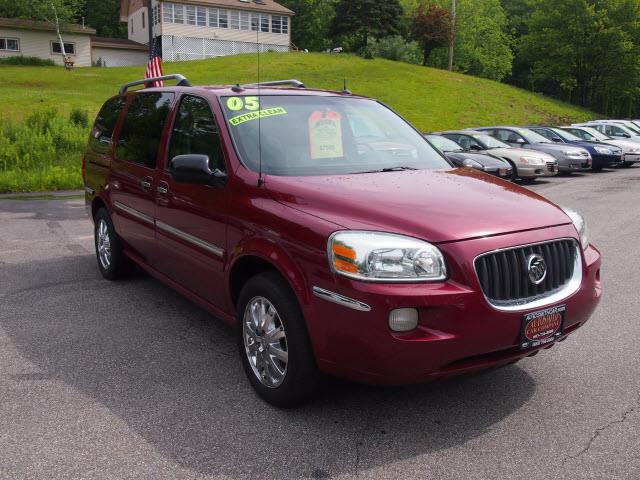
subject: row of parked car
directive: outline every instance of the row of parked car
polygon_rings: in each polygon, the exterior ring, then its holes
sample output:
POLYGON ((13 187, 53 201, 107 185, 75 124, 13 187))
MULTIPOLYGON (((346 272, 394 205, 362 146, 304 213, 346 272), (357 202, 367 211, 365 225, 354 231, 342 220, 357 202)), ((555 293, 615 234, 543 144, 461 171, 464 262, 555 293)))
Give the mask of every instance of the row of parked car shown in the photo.
POLYGON ((575 172, 594 171, 615 167, 628 167, 640 161, 640 120, 595 120, 590 122, 557 127, 547 126, 491 126, 468 129, 429 133, 424 136, 451 161, 457 166, 474 168, 504 178, 515 180, 531 181, 540 176, 551 176, 575 172))

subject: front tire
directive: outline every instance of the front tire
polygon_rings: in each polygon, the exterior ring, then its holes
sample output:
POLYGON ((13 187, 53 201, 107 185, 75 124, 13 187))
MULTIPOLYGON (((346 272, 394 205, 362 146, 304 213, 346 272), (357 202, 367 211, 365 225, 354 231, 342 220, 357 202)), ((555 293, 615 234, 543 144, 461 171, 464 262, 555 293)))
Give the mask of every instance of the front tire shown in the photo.
POLYGON ((239 351, 245 372, 253 388, 267 402, 278 407, 289 407, 301 404, 313 396, 318 389, 320 377, 306 329, 305 322, 297 301, 286 282, 276 272, 267 272, 255 276, 246 283, 240 294, 237 307, 237 338, 239 351))
POLYGON ((112 281, 123 277, 131 271, 131 262, 124 254, 121 240, 117 234, 110 216, 108 212, 105 208, 100 208, 97 212, 94 218, 94 241, 99 270, 104 278, 112 281))

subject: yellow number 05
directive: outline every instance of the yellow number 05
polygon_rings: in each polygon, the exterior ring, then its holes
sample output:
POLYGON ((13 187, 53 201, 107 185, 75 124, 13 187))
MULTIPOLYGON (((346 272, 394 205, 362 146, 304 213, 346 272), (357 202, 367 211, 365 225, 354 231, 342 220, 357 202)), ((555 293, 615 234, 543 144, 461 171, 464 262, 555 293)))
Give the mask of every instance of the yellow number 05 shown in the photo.
POLYGON ((259 109, 259 98, 254 96, 248 96, 243 98, 241 97, 232 97, 227 100, 227 107, 232 111, 238 111, 244 108, 250 111, 254 111, 259 109))

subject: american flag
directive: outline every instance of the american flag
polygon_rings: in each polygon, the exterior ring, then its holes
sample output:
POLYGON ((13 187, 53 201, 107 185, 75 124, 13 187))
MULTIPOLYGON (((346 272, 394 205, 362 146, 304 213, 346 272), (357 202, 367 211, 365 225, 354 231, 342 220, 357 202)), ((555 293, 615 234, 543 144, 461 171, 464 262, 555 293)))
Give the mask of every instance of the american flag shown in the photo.
MULTIPOLYGON (((150 56, 144 78, 150 78, 163 76, 162 62, 160 48, 158 39, 154 39, 152 48, 150 56)), ((157 82, 153 82, 153 87, 163 87, 165 82, 159 81, 155 81, 157 82)))

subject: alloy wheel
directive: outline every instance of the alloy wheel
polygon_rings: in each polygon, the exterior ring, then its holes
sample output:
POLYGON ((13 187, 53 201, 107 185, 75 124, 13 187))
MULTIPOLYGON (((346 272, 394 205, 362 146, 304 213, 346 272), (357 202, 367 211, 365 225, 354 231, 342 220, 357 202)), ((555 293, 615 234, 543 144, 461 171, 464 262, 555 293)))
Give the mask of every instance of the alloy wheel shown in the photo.
POLYGON ((274 305, 265 297, 258 296, 251 299, 246 306, 243 319, 243 337, 246 355, 253 372, 262 384, 270 388, 275 388, 281 385, 285 378, 287 372, 288 356, 288 350, 287 339, 284 326, 274 305))
POLYGON ((106 270, 108 270, 111 264, 111 240, 109 236, 109 231, 107 223, 104 219, 100 219, 98 224, 97 233, 97 244, 98 256, 102 267, 106 270))

